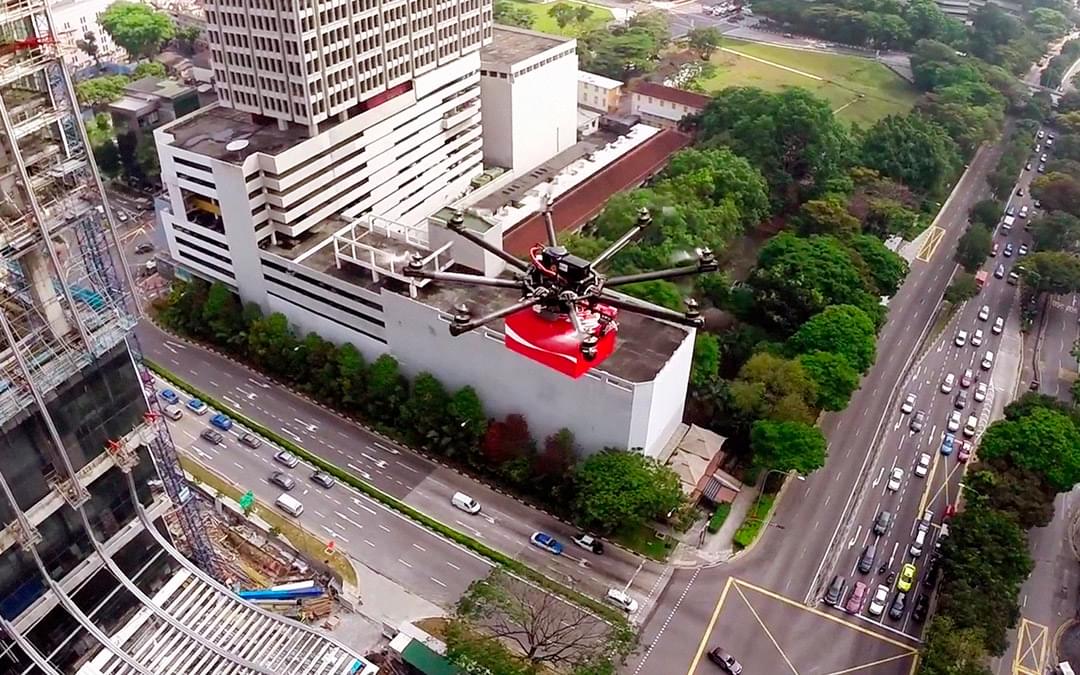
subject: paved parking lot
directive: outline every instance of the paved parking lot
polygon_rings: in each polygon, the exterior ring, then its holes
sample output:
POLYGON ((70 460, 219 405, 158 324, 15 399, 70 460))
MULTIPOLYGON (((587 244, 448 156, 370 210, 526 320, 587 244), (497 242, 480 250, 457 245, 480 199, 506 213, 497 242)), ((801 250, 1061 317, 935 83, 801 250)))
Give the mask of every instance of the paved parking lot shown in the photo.
POLYGON ((840 675, 850 673, 865 675, 913 675, 917 664, 917 648, 908 641, 879 634, 857 619, 835 616, 733 577, 728 580, 699 648, 698 658, 691 667, 690 673, 711 674, 718 671, 708 660, 707 651, 721 645, 743 663, 745 672, 779 675, 840 675), (725 627, 723 632, 712 630, 717 624, 725 627))

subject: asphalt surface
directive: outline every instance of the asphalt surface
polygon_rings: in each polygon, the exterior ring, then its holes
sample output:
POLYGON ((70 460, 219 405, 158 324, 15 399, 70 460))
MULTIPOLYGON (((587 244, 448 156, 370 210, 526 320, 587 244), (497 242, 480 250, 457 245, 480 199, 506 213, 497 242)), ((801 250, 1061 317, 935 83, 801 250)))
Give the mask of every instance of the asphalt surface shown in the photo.
MULTIPOLYGON (((609 588, 625 589, 640 605, 637 616, 644 616, 667 577, 662 566, 610 545, 604 555, 596 555, 572 544, 572 536, 578 532, 548 515, 377 436, 222 357, 191 344, 180 342, 144 320, 136 329, 144 355, 248 417, 432 517, 542 571, 557 580, 601 598, 609 588), (563 556, 553 556, 528 544, 530 535, 537 530, 553 535, 566 547, 563 556), (480 516, 469 516, 451 505, 451 496, 461 490, 478 500, 483 508, 480 516)), ((409 560, 418 571, 435 577, 442 569, 442 562, 433 556, 409 560)), ((412 552, 410 537, 388 540, 385 545, 402 557, 412 552)), ((394 572, 358 552, 356 558, 391 578, 397 578, 394 572)), ((214 458, 210 466, 227 475, 234 460, 214 458)))
MULTIPOLYGON (((845 411, 824 416, 821 426, 830 443, 826 467, 802 481, 790 481, 766 532, 751 550, 724 566, 701 570, 676 572, 643 630, 643 653, 626 671, 656 674, 710 672, 702 657, 707 648, 723 643, 736 627, 726 620, 719 596, 730 576, 756 585, 789 600, 782 618, 759 639, 776 644, 781 638, 804 649, 822 646, 817 632, 825 621, 843 621, 856 626, 828 642, 830 653, 847 655, 848 668, 863 665, 860 655, 886 638, 914 648, 915 641, 877 627, 867 631, 865 621, 831 615, 825 620, 815 601, 848 548, 840 533, 846 523, 865 518, 857 507, 861 494, 874 494, 860 501, 876 506, 879 487, 873 487, 876 449, 882 449, 881 456, 898 455, 897 446, 874 443, 880 429, 885 437, 896 423, 901 382, 935 316, 937 305, 956 267, 952 257, 971 205, 989 194, 984 177, 995 166, 1001 150, 996 145, 978 154, 943 208, 936 225, 942 229, 936 247, 914 263, 905 284, 890 302, 889 319, 878 340, 878 359, 845 411)), ((906 658, 882 663, 869 671, 875 673, 908 673, 914 662, 906 658)), ((915 489, 902 500, 912 515, 918 506, 915 489)), ((810 665, 797 673, 827 672, 810 665)), ((783 657, 770 672, 785 672, 783 657)), ((897 522, 911 524, 910 516, 901 516, 897 522)))

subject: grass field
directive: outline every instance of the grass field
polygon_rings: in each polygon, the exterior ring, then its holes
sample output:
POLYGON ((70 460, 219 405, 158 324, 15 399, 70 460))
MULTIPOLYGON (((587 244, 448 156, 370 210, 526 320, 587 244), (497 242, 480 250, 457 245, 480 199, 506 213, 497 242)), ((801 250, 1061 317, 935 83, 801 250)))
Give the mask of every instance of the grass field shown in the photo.
MULTIPOLYGON (((602 27, 613 20, 613 14, 607 9, 594 5, 588 5, 594 11, 590 19, 582 24, 571 23, 564 29, 559 27, 556 22, 547 12, 559 2, 551 2, 544 4, 522 0, 507 0, 513 4, 524 9, 534 16, 533 30, 551 34, 576 37, 594 29, 602 27)), ((561 0, 565 4, 576 6, 584 3, 561 0)))
POLYGON ((803 87, 829 101, 837 115, 846 120, 866 125, 891 113, 901 113, 910 109, 917 97, 917 92, 910 84, 881 64, 869 59, 801 50, 727 39, 711 59, 717 68, 715 76, 702 83, 707 92, 731 86, 754 86, 773 91, 793 86, 803 87))

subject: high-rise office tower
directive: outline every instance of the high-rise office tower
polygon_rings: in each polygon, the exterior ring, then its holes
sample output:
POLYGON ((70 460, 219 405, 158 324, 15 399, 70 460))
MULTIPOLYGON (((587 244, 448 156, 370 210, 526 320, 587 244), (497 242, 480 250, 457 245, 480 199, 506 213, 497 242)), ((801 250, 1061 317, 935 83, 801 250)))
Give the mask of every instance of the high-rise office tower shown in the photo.
POLYGON ((199 511, 179 469, 168 428, 157 413, 152 379, 141 365, 131 332, 137 312, 94 164, 68 73, 49 39, 55 33, 45 0, 0 0, 0 527, 0 673, 371 673, 371 669, 343 646, 305 626, 243 602, 214 579, 215 564, 199 511), (172 509, 179 525, 177 543, 191 559, 178 552, 161 517, 172 509))

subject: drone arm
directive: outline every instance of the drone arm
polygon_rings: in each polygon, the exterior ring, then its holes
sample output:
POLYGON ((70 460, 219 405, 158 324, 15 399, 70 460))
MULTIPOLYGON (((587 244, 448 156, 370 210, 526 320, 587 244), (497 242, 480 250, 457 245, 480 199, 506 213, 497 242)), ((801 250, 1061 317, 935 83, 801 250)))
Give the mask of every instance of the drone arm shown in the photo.
POLYGON ((544 199, 543 214, 549 246, 558 246, 557 235, 553 221, 551 200, 550 193, 544 199))
POLYGON ((689 311, 682 313, 641 301, 632 301, 603 291, 600 297, 599 302, 619 309, 670 322, 697 328, 704 326, 704 320, 697 312, 695 303, 689 307, 689 311))
POLYGON ((512 266, 520 271, 525 272, 529 271, 529 266, 523 261, 500 248, 491 244, 485 240, 469 230, 464 225, 464 219, 462 214, 456 213, 447 224, 447 228, 490 253, 500 258, 512 266))
POLYGON ((449 272, 442 272, 420 269, 410 266, 406 266, 403 271, 404 275, 408 277, 431 279, 440 282, 455 283, 502 288, 510 288, 524 291, 524 286, 521 280, 489 277, 478 275, 449 272))
POLYGON ((455 315, 454 320, 450 327, 450 335, 457 336, 483 326, 492 322, 533 306, 542 300, 542 295, 534 295, 519 302, 475 319, 469 319, 467 314, 461 314, 455 315))
POLYGON ((592 261, 591 265, 595 269, 604 263, 623 248, 644 229, 650 225, 652 221, 648 211, 643 208, 640 212, 635 225, 592 261))
POLYGON ((704 254, 697 264, 662 270, 634 274, 610 277, 604 283, 605 287, 613 287, 653 280, 664 280, 716 271, 719 265, 710 254, 704 254))

